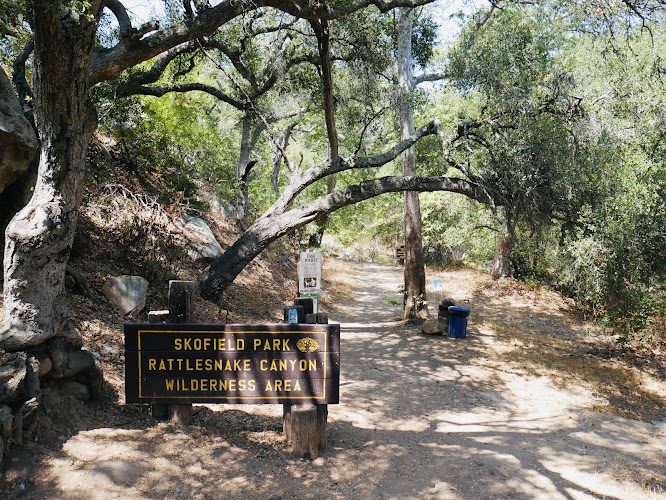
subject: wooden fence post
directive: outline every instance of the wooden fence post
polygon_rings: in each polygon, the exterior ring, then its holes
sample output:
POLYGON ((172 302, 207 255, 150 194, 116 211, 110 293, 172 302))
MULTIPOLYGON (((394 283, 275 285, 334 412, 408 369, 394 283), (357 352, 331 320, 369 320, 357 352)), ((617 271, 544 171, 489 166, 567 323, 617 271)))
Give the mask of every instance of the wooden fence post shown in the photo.
MULTIPOLYGON (((169 310, 169 323, 189 323, 194 322, 193 315, 194 293, 194 281, 187 281, 169 280, 168 304, 169 310)), ((192 404, 177 404, 167 406, 167 411, 170 421, 175 424, 190 425, 192 421, 193 411, 192 404)))
MULTIPOLYGON (((158 403, 150 403, 150 410, 151 414, 156 420, 165 421, 168 417, 167 405, 158 403)), ((148 323, 166 323, 168 319, 168 310, 161 310, 157 311, 150 311, 148 314, 148 323)))
POLYGON ((326 441, 326 423, 327 405, 316 405, 310 403, 306 404, 283 404, 283 430, 288 440, 291 444, 291 453, 296 456, 301 457, 309 456, 311 460, 317 458, 319 448, 325 449, 326 441), (323 413, 320 408, 324 409, 323 413), (321 445, 323 441, 324 446, 321 445))
MULTIPOLYGON (((291 453, 296 456, 303 457, 309 455, 310 459, 317 458, 319 450, 325 450, 327 446, 327 426, 328 404, 283 404, 283 432, 287 440, 291 445, 291 453)), ((328 314, 306 314, 306 323, 328 323, 328 314)))

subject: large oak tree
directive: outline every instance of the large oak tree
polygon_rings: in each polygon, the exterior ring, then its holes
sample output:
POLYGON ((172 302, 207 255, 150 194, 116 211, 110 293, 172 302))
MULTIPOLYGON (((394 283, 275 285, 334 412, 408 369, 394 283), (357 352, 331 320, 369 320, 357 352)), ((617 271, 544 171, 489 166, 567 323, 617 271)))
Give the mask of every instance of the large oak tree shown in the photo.
POLYGON ((158 55, 182 43, 211 34, 219 27, 244 12, 267 6, 278 8, 296 17, 309 19, 321 23, 372 5, 384 11, 400 6, 411 6, 426 3, 430 0, 354 0, 342 2, 319 2, 288 0, 223 1, 214 7, 203 10, 185 20, 163 28, 155 23, 134 27, 124 6, 119 0, 63 1, 27 0, 23 4, 34 39, 32 92, 34 97, 35 121, 41 143, 37 183, 31 200, 11 221, 6 233, 4 272, 5 321, 0 332, 0 349, 18 350, 39 344, 52 337, 71 335, 64 286, 65 270, 75 231, 82 190, 86 151, 97 122, 96 114, 89 95, 91 86, 113 77, 124 70, 158 55), (111 48, 95 47, 95 39, 99 20, 104 8, 110 9, 118 20, 120 41, 111 48))

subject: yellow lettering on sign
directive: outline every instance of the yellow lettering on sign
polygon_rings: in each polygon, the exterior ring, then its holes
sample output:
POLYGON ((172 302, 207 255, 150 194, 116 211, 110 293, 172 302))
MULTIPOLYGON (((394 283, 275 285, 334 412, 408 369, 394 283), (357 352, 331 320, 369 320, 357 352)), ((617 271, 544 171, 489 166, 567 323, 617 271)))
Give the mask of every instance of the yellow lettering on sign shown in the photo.
POLYGON ((263 371, 267 371, 268 369, 268 360, 266 359, 262 359, 260 362, 260 370, 263 371))
POLYGON ((213 379, 211 379, 210 382, 210 390, 213 391, 217 391, 217 380, 213 379))
POLYGON ((296 379, 294 386, 294 390, 296 391, 300 391, 301 389, 300 384, 298 379, 296 379))
POLYGON ((261 345, 261 339, 255 337, 254 342, 253 348, 256 352, 258 346, 259 348, 261 345))
POLYGON ((181 350, 182 348, 182 339, 178 338, 177 337, 174 341, 174 349, 177 350, 181 350))
POLYGON ((166 366, 163 359, 160 359, 159 370, 166 370, 166 366))
POLYGON ((283 339, 282 349, 283 351, 290 350, 289 345, 288 346, 289 339, 283 339))
POLYGON ((172 391, 174 386, 174 379, 168 380, 169 379, 165 380, 166 386, 167 391, 172 391))
POLYGON ((223 364, 223 360, 216 359, 215 362, 215 370, 218 371, 222 370, 223 364))
POLYGON ((149 368, 149 370, 155 370, 156 368, 156 364, 157 360, 154 358, 149 358, 148 362, 149 368))

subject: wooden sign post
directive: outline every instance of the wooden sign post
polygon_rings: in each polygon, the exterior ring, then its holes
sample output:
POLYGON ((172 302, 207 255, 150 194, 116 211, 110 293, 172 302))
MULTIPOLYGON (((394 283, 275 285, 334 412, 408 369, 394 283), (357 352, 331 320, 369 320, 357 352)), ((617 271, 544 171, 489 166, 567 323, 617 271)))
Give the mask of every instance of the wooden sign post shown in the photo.
POLYGON ((126 403, 168 403, 170 418, 186 424, 191 417, 191 403, 284 404, 284 429, 294 454, 316 458, 318 450, 327 446, 327 405, 339 403, 340 325, 318 324, 205 324, 183 323, 125 324, 126 403))
POLYGON ((339 325, 312 324, 153 324, 125 324, 126 376, 126 402, 131 403, 147 403, 152 402, 172 404, 207 403, 255 404, 295 404, 299 403, 334 404, 339 403, 339 370, 340 356, 339 325))
MULTIPOLYGON (((169 309, 165 311, 150 311, 148 315, 149 323, 188 323, 193 322, 194 318, 193 310, 194 290, 194 281, 189 281, 169 280, 168 305, 169 309)), ((173 423, 185 425, 189 425, 192 420, 192 404, 180 405, 165 405, 153 402, 152 407, 153 416, 157 418, 168 418, 173 423)))
MULTIPOLYGON (((194 299, 194 287, 195 283, 192 281, 179 281, 171 280, 169 283, 168 302, 169 312, 169 323, 177 324, 180 323, 190 323, 194 321, 193 307, 194 299)), ((191 425, 193 414, 193 408, 191 403, 187 404, 172 404, 167 406, 167 412, 169 419, 172 423, 184 425, 191 425)))

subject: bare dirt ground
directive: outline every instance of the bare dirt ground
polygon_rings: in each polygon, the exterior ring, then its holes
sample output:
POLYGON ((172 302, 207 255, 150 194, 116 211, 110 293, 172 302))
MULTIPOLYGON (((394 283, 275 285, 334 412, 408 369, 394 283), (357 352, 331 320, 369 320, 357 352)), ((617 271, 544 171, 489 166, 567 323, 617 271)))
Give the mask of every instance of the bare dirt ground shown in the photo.
MULTIPOLYGON (((385 301, 400 299, 396 292, 402 279, 399 267, 346 263, 343 271, 355 277, 354 299, 341 306, 324 305, 332 322, 341 322, 341 404, 329 406, 329 448, 313 461, 296 459, 288 455, 281 431, 282 406, 204 405, 194 407, 194 425, 182 428, 153 420, 144 407, 125 406, 121 400, 92 403, 72 415, 71 430, 57 436, 58 445, 45 442, 31 487, 21 497, 39 499, 407 499, 657 499, 666 497, 666 396, 664 364, 650 360, 626 361, 613 354, 614 346, 578 316, 569 303, 553 292, 524 289, 510 282, 492 282, 485 274, 463 270, 433 273, 428 277, 444 279, 444 294, 471 308, 467 339, 420 335, 417 326, 395 320, 399 309, 385 301)), ((108 357, 122 358, 117 345, 109 341, 97 348, 108 357)), ((122 374, 114 372, 112 365, 106 366, 112 390, 121 390, 122 374)), ((433 292, 430 311, 437 315, 433 292)))

